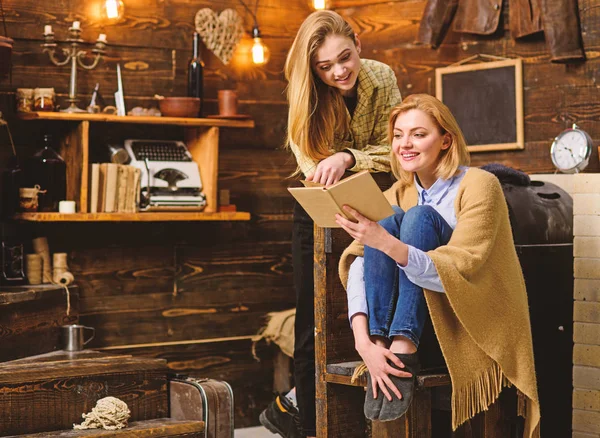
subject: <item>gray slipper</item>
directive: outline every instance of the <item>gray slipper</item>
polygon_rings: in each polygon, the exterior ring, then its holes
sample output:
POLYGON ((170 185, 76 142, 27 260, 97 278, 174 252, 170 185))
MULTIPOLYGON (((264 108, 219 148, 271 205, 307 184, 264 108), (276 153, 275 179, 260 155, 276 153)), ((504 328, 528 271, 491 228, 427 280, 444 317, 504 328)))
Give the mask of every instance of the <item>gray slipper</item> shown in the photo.
POLYGON ((367 380, 368 380, 364 406, 364 414, 367 419, 372 420, 377 420, 379 416, 380 411, 383 404, 383 400, 385 396, 378 387, 378 397, 375 399, 373 396, 372 382, 371 378, 370 373, 367 373, 367 380))
MULTIPOLYGON (((394 353, 402 361, 405 366, 402 370, 412 373, 412 377, 406 378, 401 378, 391 375, 389 377, 402 394, 402 398, 399 400, 391 390, 392 402, 384 397, 378 419, 380 421, 391 421, 396 419, 405 414, 411 404, 417 375, 420 369, 420 364, 417 352, 410 354, 406 354, 394 353)), ((390 362, 391 367, 399 369, 396 365, 390 362)))

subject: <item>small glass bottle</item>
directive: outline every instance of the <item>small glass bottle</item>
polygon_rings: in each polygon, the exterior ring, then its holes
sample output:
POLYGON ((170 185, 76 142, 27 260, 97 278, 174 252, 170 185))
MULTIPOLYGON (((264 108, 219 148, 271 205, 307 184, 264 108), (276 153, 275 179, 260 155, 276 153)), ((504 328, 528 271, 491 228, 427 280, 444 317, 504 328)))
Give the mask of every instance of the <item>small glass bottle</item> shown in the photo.
POLYGON ((66 199, 66 166, 65 162, 62 158, 52 147, 52 135, 44 135, 42 149, 35 153, 26 163, 25 178, 29 187, 40 186, 41 190, 45 190, 45 193, 39 193, 39 211, 58 211, 58 207, 59 201, 66 199))
POLYGON ((201 99, 200 108, 198 116, 200 116, 202 112, 203 88, 203 75, 204 63, 200 57, 199 40, 199 34, 194 31, 193 38, 193 55, 188 64, 188 97, 196 97, 201 99))

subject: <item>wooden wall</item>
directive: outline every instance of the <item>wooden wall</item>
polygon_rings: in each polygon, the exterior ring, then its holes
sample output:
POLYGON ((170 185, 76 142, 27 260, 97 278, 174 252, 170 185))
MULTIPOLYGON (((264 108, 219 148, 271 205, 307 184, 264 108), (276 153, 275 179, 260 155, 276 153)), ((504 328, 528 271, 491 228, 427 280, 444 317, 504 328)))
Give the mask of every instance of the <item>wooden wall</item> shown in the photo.
MULTIPOLYGON (((286 52, 301 21, 309 14, 308 3, 260 0, 257 11, 260 28, 272 54, 269 64, 261 68, 250 67, 248 55, 251 39, 246 34, 232 62, 227 67, 205 48, 201 51, 205 62, 205 114, 215 114, 218 89, 237 88, 240 98, 240 113, 250 114, 256 122, 256 129, 221 129, 219 188, 230 190, 232 202, 242 211, 250 211, 253 219, 248 223, 44 224, 23 227, 23 236, 48 235, 52 251, 69 251, 69 263, 80 287, 81 323, 95 327, 98 333, 90 347, 168 359, 172 371, 224 379, 233 385, 236 401, 236 427, 258 424, 258 415, 272 398, 273 371, 271 350, 262 351, 262 363, 252 358, 250 337, 260 329, 268 312, 294 307, 291 273, 291 200, 286 189, 295 164, 282 148, 287 110, 282 71, 286 52)), ((12 86, 7 79, 0 83, 0 110, 8 116, 20 156, 25 157, 33 151, 45 131, 61 135, 64 125, 44 122, 26 123, 11 117, 14 88, 54 86, 61 102, 68 94, 70 68, 53 66, 41 49, 43 24, 52 24, 57 39, 63 39, 72 20, 81 20, 82 39, 94 42, 100 32, 107 34, 109 45, 105 57, 94 71, 78 71, 78 89, 84 107, 97 81, 107 103, 113 103, 112 94, 116 89, 116 62, 122 65, 126 107, 154 105, 153 95, 185 96, 187 65, 190 54, 195 11, 207 6, 217 11, 234 7, 244 19, 246 29, 250 32, 252 20, 237 0, 213 1, 181 0, 125 0, 126 14, 122 22, 112 26, 102 22, 94 13, 101 1, 29 0, 3 0, 9 35, 15 39, 12 86)), ((104 141, 125 138, 183 138, 183 131, 175 126, 167 129, 116 125, 92 125, 91 156, 102 157, 104 141)), ((4 144, 4 132, 0 132, 0 144, 4 144)))
MULTIPOLYGON (((579 0, 579 7, 583 40, 587 58, 585 63, 568 65, 552 64, 542 33, 520 41, 509 38, 508 1, 504 0, 502 18, 498 31, 493 35, 485 37, 449 32, 441 46, 436 50, 414 44, 425 5, 425 1, 335 0, 336 10, 348 20, 358 33, 363 45, 362 56, 376 59, 391 65, 396 73, 402 95, 417 93, 435 94, 435 68, 443 67, 476 54, 487 54, 506 57, 521 57, 523 61, 525 149, 520 151, 477 153, 472 155, 472 165, 481 165, 491 162, 499 162, 532 173, 554 172, 554 168, 549 155, 549 149, 553 139, 559 132, 575 123, 588 132, 597 145, 600 141, 600 90, 597 85, 600 65, 598 50, 600 43, 600 0, 579 0)), ((597 149, 592 156, 587 172, 598 172, 600 168, 597 149)))
MULTIPOLYGON (((247 34, 228 67, 206 50, 202 50, 206 65, 206 114, 215 113, 217 89, 237 88, 240 98, 240 112, 249 114, 257 121, 255 130, 221 130, 219 186, 230 190, 233 204, 253 215, 249 223, 63 224, 35 224, 24 228, 23 236, 48 235, 53 251, 69 251, 70 264, 80 286, 81 321, 98 329, 93 347, 166 358, 174 371, 227 379, 236 389, 237 426, 257 424, 258 414, 271 398, 272 369, 268 355, 261 364, 251 358, 249 337, 258 330, 267 312, 294 306, 291 273, 291 200, 285 188, 291 183, 286 177, 294 170, 294 162, 282 148, 286 121, 285 84, 282 73, 286 53, 301 22, 310 12, 307 1, 260 0, 257 11, 261 31, 272 52, 270 63, 260 69, 248 65, 250 40, 247 34)), ((553 171, 548 151, 553 137, 575 121, 598 142, 600 138, 600 93, 596 84, 600 38, 600 0, 580 0, 583 35, 588 61, 579 65, 551 65, 542 36, 515 43, 503 28, 490 38, 451 34, 437 51, 413 44, 426 1, 335 0, 335 7, 354 27, 363 42, 363 56, 386 62, 394 68, 402 94, 434 91, 435 70, 477 53, 524 58, 525 136, 526 146, 523 151, 472 154, 475 166, 496 161, 533 173, 553 171)), ((189 57, 194 14, 203 6, 218 11, 232 6, 243 16, 248 31, 252 21, 237 0, 125 0, 127 14, 122 22, 109 26, 96 16, 100 0, 3 0, 9 35, 16 39, 12 82, 0 81, 0 109, 8 116, 21 157, 32 152, 43 133, 61 131, 55 124, 20 122, 11 117, 14 88, 54 86, 62 101, 68 93, 69 68, 52 66, 41 50, 43 24, 52 24, 58 39, 64 38, 69 24, 76 19, 81 21, 85 41, 94 41, 100 32, 106 33, 110 44, 105 58, 95 71, 79 71, 78 90, 86 102, 96 81, 108 102, 116 88, 115 63, 123 65, 126 106, 151 105, 154 93, 170 96, 185 95, 186 62, 189 57)), ((112 125, 106 132, 97 132, 98 138, 170 137, 183 135, 177 128, 151 131, 112 125)), ((598 155, 594 151, 589 170, 599 172, 598 155)), ((101 153, 101 140, 91 146, 101 153)), ((6 146, 0 155, 6 161, 6 146)), ((503 16, 508 17, 506 0, 503 16)))

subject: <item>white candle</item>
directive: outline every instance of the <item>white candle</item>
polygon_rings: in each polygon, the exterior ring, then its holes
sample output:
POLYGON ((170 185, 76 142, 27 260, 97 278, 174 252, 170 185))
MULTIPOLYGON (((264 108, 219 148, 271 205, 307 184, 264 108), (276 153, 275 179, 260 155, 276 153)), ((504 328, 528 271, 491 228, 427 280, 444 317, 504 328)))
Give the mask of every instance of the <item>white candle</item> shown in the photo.
POLYGON ((44 35, 47 35, 52 33, 52 26, 50 25, 45 25, 44 28, 44 35))
POLYGON ((106 34, 101 33, 100 35, 99 33, 98 40, 99 42, 103 42, 106 43, 107 41, 106 34))
POLYGON ((80 29, 80 22, 78 21, 74 21, 72 26, 74 30, 75 29, 80 29))

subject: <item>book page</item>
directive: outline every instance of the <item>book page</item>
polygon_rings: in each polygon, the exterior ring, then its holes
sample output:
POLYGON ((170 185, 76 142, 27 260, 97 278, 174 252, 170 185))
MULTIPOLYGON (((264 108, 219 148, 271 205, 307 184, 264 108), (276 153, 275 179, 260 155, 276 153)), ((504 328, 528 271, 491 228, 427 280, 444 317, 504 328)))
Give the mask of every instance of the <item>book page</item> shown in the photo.
POLYGON ((324 185, 319 183, 311 182, 312 181, 301 180, 300 182, 306 187, 324 187, 324 185))
POLYGON ((100 178, 100 164, 96 163, 92 163, 91 167, 90 186, 90 204, 89 211, 92 213, 97 213, 98 211, 99 184, 100 178))
POLYGON ((340 228, 335 221, 335 213, 343 214, 328 192, 324 187, 297 187, 288 189, 318 226, 329 228, 340 228))
MULTIPOLYGON (((373 221, 379 221, 395 213, 375 181, 368 171, 362 171, 354 175, 344 179, 327 189, 341 210, 344 205, 348 205, 356 210, 364 216, 373 221)), ((349 217, 350 221, 355 218, 349 217)), ((345 214, 346 218, 349 215, 345 214)))

